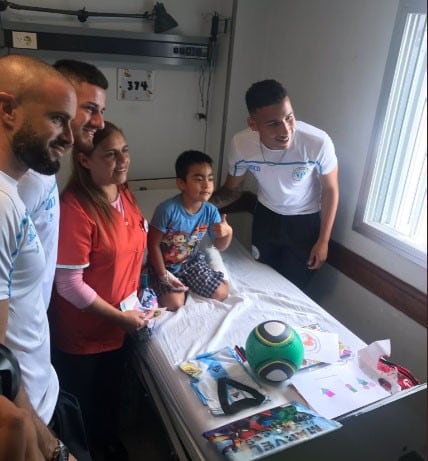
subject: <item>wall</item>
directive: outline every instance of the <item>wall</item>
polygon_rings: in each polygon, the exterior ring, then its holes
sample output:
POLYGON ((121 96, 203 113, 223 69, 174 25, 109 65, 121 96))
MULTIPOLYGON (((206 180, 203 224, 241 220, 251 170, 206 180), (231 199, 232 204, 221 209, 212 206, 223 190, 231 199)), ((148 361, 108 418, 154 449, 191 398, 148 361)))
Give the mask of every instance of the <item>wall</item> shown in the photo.
POLYGON ((426 270, 373 242, 352 230, 352 225, 371 134, 398 1, 380 0, 373 2, 369 0, 307 0, 300 2, 269 0, 269 7, 262 11, 258 1, 239 1, 231 86, 234 99, 228 114, 229 118, 227 140, 238 129, 245 127, 245 110, 243 96, 250 83, 260 78, 273 77, 285 83, 290 93, 297 118, 313 124, 327 131, 334 141, 339 159, 339 173, 341 186, 340 204, 333 237, 342 244, 422 291, 426 292, 426 270), (250 69, 241 75, 240 69, 250 69))
MULTIPOLYGON (((156 66, 151 64, 127 63, 126 67, 154 70, 154 97, 152 101, 122 101, 117 99, 117 67, 101 59, 90 60, 104 72, 110 83, 105 118, 114 122, 123 128, 128 140, 132 157, 131 179, 174 176, 174 161, 178 154, 187 149, 193 148, 205 151, 213 157, 217 164, 222 129, 227 59, 231 27, 224 35, 223 30, 224 21, 219 26, 218 45, 210 88, 210 101, 207 123, 197 120, 195 114, 199 112, 205 113, 207 109, 206 100, 202 105, 200 93, 201 69, 197 67, 156 66)), ((230 17, 232 10, 232 0, 182 0, 178 2, 167 0, 163 2, 167 11, 175 18, 179 26, 167 33, 209 37, 211 28, 211 16, 217 11, 222 19, 230 17)), ((82 25, 75 16, 29 12, 9 9, 4 13, 8 18, 20 21, 88 28, 118 29, 135 32, 153 32, 153 23, 139 19, 90 18, 82 25)), ((124 0, 119 3, 112 0, 83 0, 79 2, 72 2, 65 0, 28 0, 19 4, 76 11, 84 7, 89 11, 125 13, 141 13, 152 10, 154 1, 124 0)), ((58 176, 58 183, 62 186, 68 178, 70 159, 66 159, 58 176)), ((43 52, 38 55, 50 62, 62 57, 61 53, 53 59, 43 52)), ((209 71, 205 70, 205 89, 208 85, 209 71)))
MULTIPOLYGON (((289 23, 286 28, 285 42, 289 44, 294 39, 300 46, 288 47, 287 54, 293 64, 285 72, 276 64, 272 72, 287 78, 292 93, 298 102, 296 108, 298 116, 316 124, 330 133, 335 142, 340 164, 341 198, 334 238, 347 247, 421 290, 426 292, 426 270, 375 243, 351 229, 370 140, 372 128, 397 7, 398 1, 380 0, 373 2, 362 0, 356 1, 325 1, 303 3, 303 7, 287 8, 289 23), (311 45, 317 43, 316 48, 311 45)), ((277 63, 278 56, 273 51, 273 61, 277 63)), ((272 37, 272 48, 278 37, 272 37)), ((275 30, 278 24, 272 24, 271 30, 275 30)))
MULTIPOLYGON (((231 29, 219 38, 218 55, 211 88, 211 101, 208 121, 207 150, 220 165, 232 135, 245 126, 246 112, 244 101, 245 91, 253 81, 271 77, 284 81, 289 89, 297 117, 325 129, 335 141, 340 167, 341 198, 333 237, 340 243, 422 291, 426 292, 426 270, 409 262, 353 231, 352 223, 366 158, 398 0, 302 0, 298 2, 287 0, 236 0, 236 17, 233 23, 232 65, 228 68, 228 52, 231 29)), ((114 66, 100 65, 111 82, 106 118, 116 121, 126 132, 133 157, 130 178, 168 176, 173 174, 173 163, 177 153, 189 147, 204 148, 205 124, 196 120, 194 115, 199 109, 198 71, 178 68, 155 70, 156 99, 150 103, 116 101, 116 70, 114 66)), ((388 337, 392 339, 394 358, 405 363, 410 356, 410 364, 421 377, 426 376, 426 330, 398 312, 327 265, 314 279, 311 289, 312 296, 367 342, 388 337)), ((180 25, 177 31, 187 35, 208 35, 210 30, 210 14, 218 10, 225 18, 232 15, 234 0, 165 0, 164 5, 180 25)), ((73 9, 85 6, 89 10, 117 11, 117 1, 86 0, 80 3, 63 0, 27 0, 24 4, 73 9)), ((132 13, 150 10, 153 1, 122 0, 119 11, 132 13)), ((151 25, 127 20, 126 26, 146 32, 151 25)), ((223 161, 222 178, 226 175, 226 167, 223 161)), ((68 169, 63 167, 61 175, 66 175, 68 169)))
POLYGON ((226 109, 225 142, 223 164, 221 179, 225 180, 227 173, 226 165, 228 144, 233 134, 244 127, 247 113, 244 103, 245 92, 253 81, 263 78, 263 65, 265 54, 267 31, 267 23, 264 19, 266 15, 266 6, 265 2, 250 1, 237 1, 237 9, 234 24, 234 36, 230 70, 229 94, 226 109))
MULTIPOLYGON (((263 78, 275 78, 285 83, 290 93, 297 118, 319 126, 330 134, 335 144, 339 161, 340 201, 333 238, 346 247, 420 290, 426 293, 426 270, 410 262, 353 231, 352 224, 370 140, 385 65, 398 4, 398 0, 305 0, 299 2, 272 0, 263 3, 256 0, 239 0, 238 4, 231 78, 231 94, 226 135, 227 143, 236 131, 246 126, 245 119, 244 93, 250 84, 263 78)), ((393 358, 411 367, 421 378, 426 379, 426 328, 416 323, 327 265, 314 279, 310 288, 312 297, 368 342, 378 339, 391 338, 393 358)), ((223 178, 227 170, 223 164, 223 178)))

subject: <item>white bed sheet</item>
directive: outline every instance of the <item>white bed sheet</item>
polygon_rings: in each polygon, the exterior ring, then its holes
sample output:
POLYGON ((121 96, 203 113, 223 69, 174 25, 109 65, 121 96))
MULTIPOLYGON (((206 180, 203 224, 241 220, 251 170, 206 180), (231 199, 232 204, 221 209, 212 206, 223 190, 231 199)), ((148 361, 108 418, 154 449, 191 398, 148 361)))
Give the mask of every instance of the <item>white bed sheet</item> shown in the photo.
MULTIPOLYGON (((199 353, 217 350, 225 346, 244 345, 249 331, 262 320, 277 319, 283 320, 294 326, 303 326, 317 322, 324 330, 338 333, 340 340, 354 352, 365 346, 362 341, 289 282, 269 267, 257 263, 241 245, 234 241, 231 246, 223 255, 228 270, 232 275, 230 296, 222 303, 190 295, 185 307, 174 313, 165 313, 157 322, 154 335, 147 347, 139 347, 135 350, 139 365, 139 375, 145 379, 180 461, 190 459, 194 461, 219 461, 223 459, 211 444, 202 437, 202 432, 255 412, 254 408, 231 416, 212 416, 207 408, 202 405, 194 394, 187 376, 179 370, 177 365, 199 353), (189 456, 183 452, 184 445, 189 456)), ((418 446, 424 443, 426 422, 424 417, 417 414, 411 404, 403 402, 398 410, 390 411, 387 404, 413 393, 418 393, 417 407, 426 407, 425 392, 418 392, 427 388, 425 384, 399 393, 356 411, 355 414, 368 412, 384 405, 387 411, 380 411, 361 425, 350 424, 350 428, 332 459, 343 459, 350 456, 348 442, 355 440, 352 460, 369 458, 361 455, 359 441, 371 436, 374 430, 381 446, 390 448, 375 449, 370 444, 370 459, 396 459, 402 452, 404 446, 418 446), (385 414, 390 415, 397 411, 403 424, 392 424, 393 429, 383 431, 385 414), (364 426, 372 421, 367 431, 364 426), (412 426, 416 430, 406 430, 412 426)), ((177 193, 177 189, 158 189, 133 192, 146 219, 150 220, 157 204, 177 193)), ((278 386, 271 386, 267 389, 272 398, 265 408, 299 398, 285 383, 278 386)), ((303 450, 304 455, 298 459, 309 459, 313 457, 313 452, 303 450)), ((282 460, 284 453, 278 453, 274 460, 282 460)), ((331 449, 327 441, 326 454, 331 449)))
MULTIPOLYGON (((222 254, 224 262, 231 276, 229 297, 223 302, 203 298, 196 295, 190 294, 185 306, 174 313, 166 312, 157 321, 153 335, 148 345, 139 351, 141 357, 147 364, 159 388, 167 407, 180 418, 186 430, 192 434, 194 441, 206 460, 215 460, 222 459, 208 442, 203 438, 202 433, 226 423, 254 413, 254 408, 246 410, 232 416, 212 416, 207 407, 202 405, 191 388, 189 377, 179 370, 178 365, 185 360, 190 359, 201 353, 216 351, 226 346, 244 345, 249 332, 262 321, 274 319, 282 320, 293 326, 305 326, 316 322, 326 331, 337 332, 340 340, 354 352, 366 344, 352 333, 292 284, 268 266, 256 262, 247 251, 235 239, 229 249, 222 254)), ((271 397, 268 408, 300 397, 285 383, 275 386, 264 385, 271 397)))

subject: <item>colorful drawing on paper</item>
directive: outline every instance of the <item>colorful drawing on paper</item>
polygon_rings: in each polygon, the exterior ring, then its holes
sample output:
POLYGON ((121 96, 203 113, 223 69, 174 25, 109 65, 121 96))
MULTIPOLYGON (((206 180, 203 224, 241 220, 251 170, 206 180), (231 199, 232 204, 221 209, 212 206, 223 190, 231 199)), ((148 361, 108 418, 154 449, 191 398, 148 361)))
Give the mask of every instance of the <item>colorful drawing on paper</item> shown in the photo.
POLYGON ((368 390, 372 387, 375 387, 376 385, 376 383, 372 382, 373 381, 369 382, 367 381, 363 378, 358 377, 357 380, 358 384, 360 384, 364 389, 368 390))
POLYGON ((300 334, 300 337, 305 348, 305 352, 318 352, 321 348, 319 338, 308 330, 308 332, 304 332, 300 334))
POLYGON ((357 389, 356 389, 350 384, 346 384, 345 387, 347 387, 350 391, 354 392, 358 392, 357 389))
POLYGON ((380 385, 372 380, 358 367, 358 362, 352 361, 315 369, 310 371, 295 374, 291 379, 292 383, 309 404, 320 414, 328 418, 334 418, 389 396, 389 393, 380 385))
MULTIPOLYGON (((313 323, 298 330, 303 343, 305 351, 305 357, 300 369, 303 369, 311 367, 315 365, 323 365, 326 363, 316 358, 316 356, 324 353, 323 346, 319 334, 316 332, 326 333, 321 328, 319 324, 313 323)), ((338 360, 344 361, 352 357, 352 351, 338 339, 338 360)))
POLYGON ((327 396, 328 397, 332 397, 336 394, 334 392, 329 389, 323 388, 321 388, 321 392, 322 394, 327 396))

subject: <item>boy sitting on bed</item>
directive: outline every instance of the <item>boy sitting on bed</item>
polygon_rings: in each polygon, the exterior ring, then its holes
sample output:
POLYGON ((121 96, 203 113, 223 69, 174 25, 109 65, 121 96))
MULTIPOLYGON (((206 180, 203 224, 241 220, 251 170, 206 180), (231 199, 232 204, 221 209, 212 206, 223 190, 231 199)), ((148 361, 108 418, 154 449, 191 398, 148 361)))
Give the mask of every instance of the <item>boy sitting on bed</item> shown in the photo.
POLYGON ((222 301, 228 296, 228 285, 223 272, 212 269, 208 264, 203 253, 198 250, 199 243, 207 232, 218 250, 223 251, 229 246, 232 238, 232 229, 226 220, 226 215, 221 216, 217 208, 208 202, 214 190, 214 177, 212 169, 212 159, 207 155, 198 151, 190 150, 184 152, 177 158, 175 166, 176 174, 176 183, 181 193, 163 202, 157 206, 150 224, 148 236, 148 249, 150 284, 156 291, 160 304, 173 311, 184 305, 186 291, 190 290, 202 296, 222 301))

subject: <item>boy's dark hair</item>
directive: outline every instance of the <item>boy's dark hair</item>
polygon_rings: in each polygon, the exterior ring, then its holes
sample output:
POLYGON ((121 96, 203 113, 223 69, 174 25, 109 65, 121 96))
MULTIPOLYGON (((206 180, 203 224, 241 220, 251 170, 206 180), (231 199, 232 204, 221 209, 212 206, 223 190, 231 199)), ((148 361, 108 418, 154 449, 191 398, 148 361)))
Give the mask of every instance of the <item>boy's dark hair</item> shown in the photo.
POLYGON ((99 87, 105 90, 108 88, 108 81, 102 72, 98 68, 91 64, 85 62, 74 60, 65 59, 56 61, 53 66, 55 69, 61 73, 71 81, 79 84, 85 82, 99 87))
POLYGON ((265 80, 254 83, 246 92, 245 99, 248 111, 250 114, 254 113, 256 109, 270 105, 279 103, 288 95, 287 91, 283 85, 277 81, 272 79, 265 80))
POLYGON ((192 165, 197 164, 201 164, 205 163, 211 165, 212 167, 213 161, 210 156, 202 152, 195 150, 188 150, 179 155, 176 161, 175 165, 176 177, 185 181, 189 170, 192 165))

